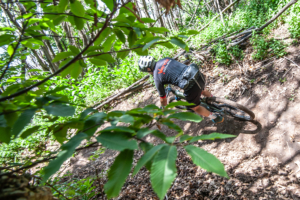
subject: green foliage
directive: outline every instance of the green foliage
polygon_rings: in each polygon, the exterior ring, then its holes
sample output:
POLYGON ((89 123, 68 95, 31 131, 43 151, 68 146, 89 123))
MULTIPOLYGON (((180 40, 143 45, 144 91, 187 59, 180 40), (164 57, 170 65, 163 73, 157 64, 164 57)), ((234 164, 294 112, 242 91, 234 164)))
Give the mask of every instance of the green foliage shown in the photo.
POLYGON ((273 38, 269 39, 269 40, 264 37, 257 34, 254 34, 250 40, 253 46, 254 51, 255 51, 252 55, 253 58, 259 60, 261 60, 269 56, 270 55, 275 55, 276 57, 280 57, 286 54, 285 50, 285 45, 281 42, 273 38))
POLYGON ((220 43, 219 43, 213 46, 213 51, 215 55, 215 60, 220 63, 222 64, 229 65, 230 65, 232 61, 231 58, 231 57, 227 49, 227 44, 222 42, 220 43))

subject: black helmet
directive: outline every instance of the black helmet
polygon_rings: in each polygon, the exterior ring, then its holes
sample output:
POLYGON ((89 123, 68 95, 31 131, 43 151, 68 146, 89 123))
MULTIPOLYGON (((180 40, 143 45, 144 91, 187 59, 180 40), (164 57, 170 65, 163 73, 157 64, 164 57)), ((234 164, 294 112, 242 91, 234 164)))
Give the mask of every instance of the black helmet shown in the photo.
POLYGON ((149 69, 153 72, 156 62, 154 57, 150 56, 141 56, 138 62, 139 67, 140 71, 145 72, 147 72, 147 68, 151 68, 149 69))

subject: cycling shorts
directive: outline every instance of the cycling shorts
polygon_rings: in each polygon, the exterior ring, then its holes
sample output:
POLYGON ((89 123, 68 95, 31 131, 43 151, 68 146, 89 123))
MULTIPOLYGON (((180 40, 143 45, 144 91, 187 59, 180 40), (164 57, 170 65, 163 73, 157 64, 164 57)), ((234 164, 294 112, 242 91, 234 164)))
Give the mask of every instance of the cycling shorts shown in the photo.
POLYGON ((198 85, 198 84, 195 83, 189 90, 185 91, 184 90, 184 95, 188 103, 193 103, 196 105, 190 106, 188 106, 186 107, 193 108, 199 105, 200 104, 200 100, 201 94, 204 89, 205 84, 205 80, 202 79, 203 76, 199 76, 197 80, 200 85, 204 87, 201 90, 198 85))

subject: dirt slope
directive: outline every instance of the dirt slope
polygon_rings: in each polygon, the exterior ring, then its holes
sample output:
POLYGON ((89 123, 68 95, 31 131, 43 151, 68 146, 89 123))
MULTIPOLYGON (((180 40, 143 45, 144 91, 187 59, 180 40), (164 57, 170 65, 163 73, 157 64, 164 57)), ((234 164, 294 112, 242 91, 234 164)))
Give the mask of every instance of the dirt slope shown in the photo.
MULTIPOLYGON (((224 164, 230 178, 229 180, 207 172, 195 166, 182 149, 178 149, 178 158, 177 165, 178 175, 175 182, 166 196, 166 199, 300 199, 300 115, 300 94, 299 90, 300 80, 300 45, 296 44, 287 48, 288 54, 285 58, 272 58, 263 62, 254 63, 250 58, 251 48, 246 49, 248 53, 243 63, 231 65, 230 68, 220 66, 215 68, 213 63, 206 63, 206 68, 201 69, 207 77, 207 86, 215 96, 227 97, 247 106, 256 114, 256 118, 263 127, 260 131, 252 135, 243 134, 243 129, 251 125, 235 121, 230 118, 226 118, 224 123, 217 126, 207 119, 199 123, 188 123, 177 120, 177 124, 183 128, 185 134, 194 135, 206 134, 217 131, 223 133, 234 134, 238 136, 233 139, 210 141, 199 141, 197 145, 218 157, 224 164), (294 65, 290 60, 294 61, 298 66, 294 65)), ((109 168, 117 152, 108 150, 95 161, 89 161, 88 158, 95 149, 91 149, 80 152, 63 170, 73 172, 72 177, 81 178, 89 176, 95 176, 97 168, 100 180, 95 183, 101 193, 96 198, 104 199, 102 188, 106 181, 105 171, 109 168)), ((144 168, 134 177, 129 177, 126 182, 118 199, 158 199, 151 188, 148 171, 144 168)), ((126 110, 137 107, 141 107, 153 103, 159 105, 158 96, 154 88, 150 88, 116 105, 115 110, 126 110)), ((174 131, 162 126, 162 131, 169 135, 175 135, 174 131)), ((147 140, 157 144, 161 142, 157 139, 149 136, 147 140)), ((141 156, 143 152, 136 152, 136 159, 141 156)))

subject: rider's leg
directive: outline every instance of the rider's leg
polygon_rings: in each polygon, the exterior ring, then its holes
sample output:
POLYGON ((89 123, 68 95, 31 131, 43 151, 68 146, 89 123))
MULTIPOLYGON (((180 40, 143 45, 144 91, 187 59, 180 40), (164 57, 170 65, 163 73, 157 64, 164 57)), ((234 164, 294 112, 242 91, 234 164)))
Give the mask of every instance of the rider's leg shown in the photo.
POLYGON ((212 97, 212 95, 208 90, 204 89, 201 94, 205 96, 206 97, 212 97))
POLYGON ((205 117, 208 117, 211 113, 211 112, 207 110, 207 109, 203 107, 198 105, 198 106, 191 108, 192 110, 196 112, 196 113, 205 117))

